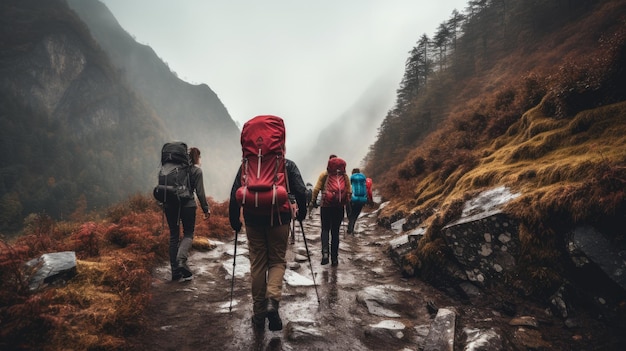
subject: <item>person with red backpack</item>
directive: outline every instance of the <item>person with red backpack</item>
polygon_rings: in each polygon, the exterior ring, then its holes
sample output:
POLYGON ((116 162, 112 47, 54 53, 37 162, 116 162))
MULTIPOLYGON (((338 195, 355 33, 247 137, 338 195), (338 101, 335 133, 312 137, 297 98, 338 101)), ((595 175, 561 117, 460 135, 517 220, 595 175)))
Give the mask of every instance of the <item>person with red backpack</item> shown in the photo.
POLYGON ((279 117, 270 115, 261 115, 253 118, 244 124, 241 134, 243 159, 232 186, 230 197, 229 212, 230 224, 237 234, 242 228, 241 215, 243 215, 249 251, 253 308, 252 324, 257 331, 265 330, 265 318, 269 323, 269 330, 274 331, 280 330, 284 327, 278 311, 282 293, 283 279, 286 267, 286 253, 288 245, 290 222, 294 220, 303 221, 306 217, 306 188, 297 165, 292 161, 285 158, 285 128, 283 120, 279 117))
POLYGON ((322 195, 320 214, 321 219, 322 265, 329 264, 329 255, 333 266, 338 266, 339 235, 340 229, 345 213, 345 207, 348 203, 351 196, 351 187, 350 180, 345 170, 346 162, 335 155, 330 155, 326 170, 321 173, 313 190, 312 199, 316 199, 318 195, 321 191, 322 195), (329 249, 329 238, 330 240, 330 252, 329 249))

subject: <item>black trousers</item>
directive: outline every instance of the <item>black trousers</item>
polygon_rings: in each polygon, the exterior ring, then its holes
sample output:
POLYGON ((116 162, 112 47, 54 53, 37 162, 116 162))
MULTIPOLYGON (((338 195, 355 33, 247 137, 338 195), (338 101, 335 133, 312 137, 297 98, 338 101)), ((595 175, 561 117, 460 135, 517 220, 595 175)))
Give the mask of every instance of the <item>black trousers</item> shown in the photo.
POLYGON ((336 260, 337 256, 338 256, 340 227, 344 217, 344 207, 320 207, 321 225, 321 232, 322 252, 329 252, 329 238, 330 240, 330 258, 336 260))
POLYGON ((169 256, 172 269, 177 267, 179 256, 186 261, 188 254, 188 250, 194 235, 196 216, 196 207, 186 207, 173 206, 165 208, 165 214, 170 232, 169 249, 169 256), (180 228, 181 222, 183 229, 183 237, 188 245, 181 246, 182 252, 179 253, 179 246, 181 241, 180 234, 180 228))
POLYGON ((348 226, 347 230, 349 234, 353 233, 356 221, 358 218, 361 212, 364 205, 365 204, 361 203, 351 202, 350 210, 348 214, 348 226))

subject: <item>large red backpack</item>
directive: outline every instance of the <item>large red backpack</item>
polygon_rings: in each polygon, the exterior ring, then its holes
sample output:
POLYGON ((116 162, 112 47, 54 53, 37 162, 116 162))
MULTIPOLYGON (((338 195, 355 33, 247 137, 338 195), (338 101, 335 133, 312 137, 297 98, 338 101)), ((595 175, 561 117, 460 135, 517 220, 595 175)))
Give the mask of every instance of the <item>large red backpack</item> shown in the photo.
POLYGON ((342 206, 347 204, 348 200, 348 195, 346 191, 346 161, 338 157, 333 158, 329 159, 327 167, 327 175, 324 187, 324 190, 322 198, 322 206, 325 207, 342 206))
POLYGON ((245 210, 252 214, 269 215, 273 218, 276 211, 289 212, 290 208, 288 198, 288 184, 285 160, 285 128, 283 120, 279 117, 270 115, 261 115, 253 118, 244 124, 241 134, 242 155, 241 178, 241 186, 236 192, 236 200, 245 210))

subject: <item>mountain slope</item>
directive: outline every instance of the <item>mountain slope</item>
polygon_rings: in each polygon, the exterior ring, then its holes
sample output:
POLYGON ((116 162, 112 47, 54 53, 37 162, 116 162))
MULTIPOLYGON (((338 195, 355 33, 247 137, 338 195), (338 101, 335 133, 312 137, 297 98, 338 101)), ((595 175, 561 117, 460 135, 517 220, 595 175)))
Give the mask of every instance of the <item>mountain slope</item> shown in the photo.
POLYGON ((572 1, 567 3, 510 1, 504 9, 499 2, 486 2, 465 21, 463 37, 458 39, 456 52, 447 57, 450 66, 432 74, 428 84, 406 107, 387 117, 371 154, 366 170, 375 180, 384 197, 393 201, 382 211, 384 224, 408 216, 412 219, 406 227, 427 226, 429 231, 413 254, 415 270, 428 276, 437 265, 432 265, 446 250, 442 244, 441 227, 459 217, 463 201, 482 190, 502 185, 509 187, 522 194, 506 208, 508 213, 521 221, 529 264, 523 273, 544 279, 529 280, 529 289, 538 291, 556 277, 560 277, 558 258, 569 231, 576 226, 588 224, 601 229, 617 247, 626 247, 622 229, 626 220, 626 118, 626 1, 572 1), (439 117, 424 121, 424 115, 432 111, 443 111, 439 117), (429 125, 426 133, 416 131, 414 126, 429 125))
POLYGON ((0 6, 0 15, 3 24, 0 36, 0 92, 4 103, 0 104, 0 136, 4 156, 0 162, 1 185, 0 189, 1 229, 21 227, 23 217, 29 213, 44 212, 60 219, 73 213, 109 205, 137 191, 147 191, 146 180, 155 170, 153 159, 146 156, 159 153, 164 127, 151 109, 142 103, 127 86, 122 83, 116 71, 91 37, 86 27, 62 1, 4 1, 0 6))
POLYGON ((208 195, 220 199, 227 199, 232 183, 232 178, 240 161, 239 129, 218 97, 207 85, 192 85, 177 78, 150 47, 136 42, 119 24, 106 6, 97 0, 69 0, 68 3, 88 25, 94 37, 110 58, 134 91, 148 103, 162 120, 170 139, 186 141, 189 146, 199 147, 203 154, 205 183, 208 195))

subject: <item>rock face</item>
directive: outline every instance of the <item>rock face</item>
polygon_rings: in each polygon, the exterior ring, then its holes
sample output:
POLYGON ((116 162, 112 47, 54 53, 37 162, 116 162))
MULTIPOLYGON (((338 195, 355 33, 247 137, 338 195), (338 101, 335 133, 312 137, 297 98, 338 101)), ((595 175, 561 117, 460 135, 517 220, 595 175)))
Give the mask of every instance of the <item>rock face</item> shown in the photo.
MULTIPOLYGON (((517 196, 504 187, 500 187, 483 192, 473 199, 465 203, 461 218, 443 227, 441 232, 455 260, 448 260, 443 271, 457 283, 466 296, 480 296, 478 289, 487 289, 496 284, 500 287, 515 288, 511 284, 511 277, 516 277, 515 284, 532 285, 533 281, 520 281, 517 273, 524 267, 519 267, 521 248, 519 229, 520 223, 502 211, 503 205, 517 196)), ((595 306, 604 318, 619 320, 626 291, 626 250, 619 247, 619 243, 612 242, 598 230, 590 226, 582 226, 574 229, 563 243, 563 247, 556 249, 569 254, 562 257, 558 265, 565 267, 561 272, 562 285, 554 287, 545 297, 546 305, 551 306, 552 312, 570 323, 574 323, 572 317, 577 305, 595 306)), ((411 236, 411 233, 423 233, 426 228, 417 228, 408 233, 397 230, 398 235, 389 242, 390 257, 406 271, 403 259, 418 243, 420 236, 411 236)), ((395 223, 404 223, 402 218, 395 223)))
POLYGON ((583 267, 589 264, 594 264, 612 281, 619 285, 622 289, 626 291, 626 250, 620 250, 598 231, 594 228, 589 226, 576 227, 572 236, 571 256, 578 266, 583 267))
MULTIPOLYGON (((232 179, 241 158, 241 148, 239 142, 239 129, 216 93, 207 84, 193 85, 178 78, 150 47, 136 42, 134 38, 122 28, 107 7, 98 0, 69 0, 68 4, 88 26, 94 38, 110 58, 112 63, 122 74, 128 85, 155 111, 172 140, 183 140, 190 146, 198 147, 205 155, 211 152, 211 156, 203 158, 212 165, 203 169, 207 193, 219 200, 228 198, 232 179)), ((208 70, 220 68, 205 67, 208 70)), ((146 4, 148 12, 151 4, 146 4)))
POLYGON ((18 209, 10 215, 3 216, 0 228, 20 223, 28 213, 45 212, 54 217, 66 216, 74 212, 81 196, 88 209, 106 206, 139 191, 149 192, 146 179, 155 179, 155 164, 165 135, 163 126, 150 109, 124 84, 106 56, 94 41, 86 27, 62 1, 53 0, 44 2, 10 0, 0 3, 0 19, 7 29, 0 34, 0 94, 4 98, 0 109, 0 137, 5 155, 0 163, 4 184, 0 190, 0 201, 7 201, 5 194, 13 194, 19 203, 3 203, 3 208, 18 209))
POLYGON ((446 241, 459 263, 463 264, 468 280, 486 286, 490 281, 501 278, 504 272, 511 272, 515 268, 520 245, 517 228, 518 223, 499 211, 490 211, 480 215, 476 215, 469 218, 464 218, 443 228, 446 241))
POLYGON ((172 140, 182 140, 201 149, 206 165, 204 172, 206 193, 219 201, 226 198, 241 157, 238 128, 217 96, 207 85, 191 85, 177 78, 150 47, 136 43, 118 24, 102 3, 95 1, 68 2, 61 0, 52 0, 43 2, 8 0, 0 2, 0 21, 5 29, 0 34, 0 94, 3 98, 0 108, 0 142, 5 155, 0 163, 3 184, 0 188, 0 207, 12 209, 0 218, 0 230, 19 231, 26 214, 44 212, 55 218, 66 217, 82 206, 89 210, 103 208, 137 193, 148 194, 154 186, 162 144, 172 140), (111 24, 96 29, 68 7, 68 3, 80 3, 89 15, 111 24))

